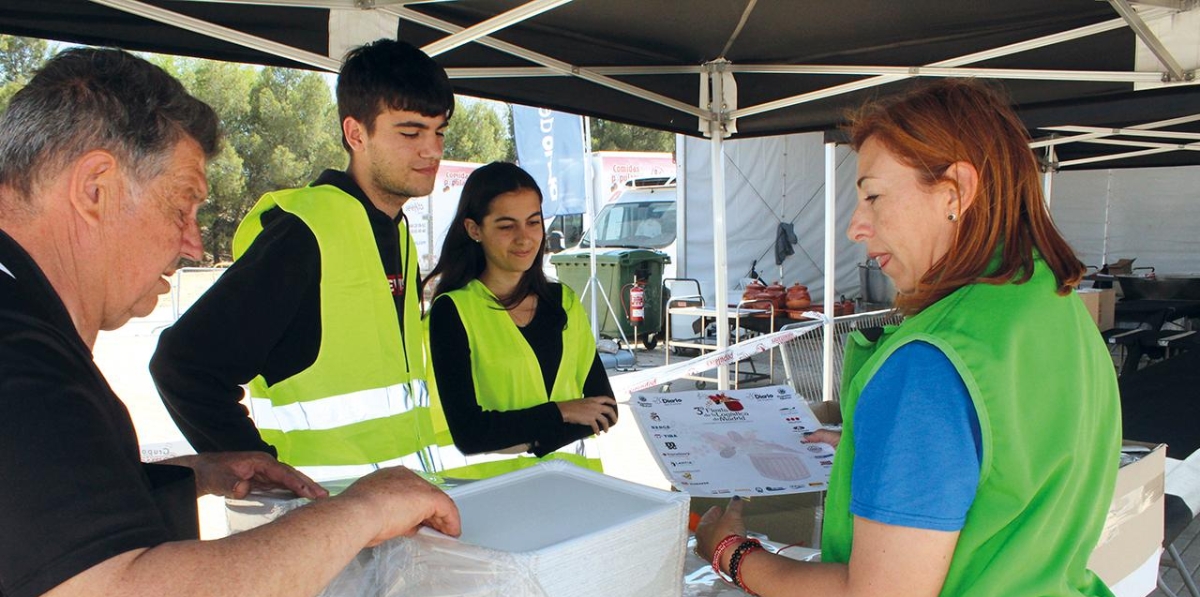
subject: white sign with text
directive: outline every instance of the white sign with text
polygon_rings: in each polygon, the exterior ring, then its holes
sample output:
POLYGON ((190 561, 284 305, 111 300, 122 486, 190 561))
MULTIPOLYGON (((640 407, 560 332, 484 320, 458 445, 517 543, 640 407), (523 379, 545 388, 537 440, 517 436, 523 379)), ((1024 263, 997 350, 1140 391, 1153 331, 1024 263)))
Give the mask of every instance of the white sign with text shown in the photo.
POLYGON ((778 495, 824 490, 827 486, 834 452, 829 444, 802 442, 804 434, 822 428, 821 424, 806 403, 789 386, 771 386, 739 390, 656 393, 634 393, 629 404, 643 436, 667 478, 677 489, 698 497, 778 495))

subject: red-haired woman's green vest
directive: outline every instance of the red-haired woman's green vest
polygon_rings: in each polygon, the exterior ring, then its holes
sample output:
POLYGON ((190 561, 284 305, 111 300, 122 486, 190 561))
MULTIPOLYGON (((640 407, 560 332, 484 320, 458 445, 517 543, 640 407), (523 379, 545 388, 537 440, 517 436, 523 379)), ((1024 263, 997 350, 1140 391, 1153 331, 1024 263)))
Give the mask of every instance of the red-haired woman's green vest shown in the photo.
MULTIPOLYGON (((248 384, 252 415, 264 441, 276 447, 281 461, 298 466, 324 466, 374 464, 400 458, 434 444, 423 355, 423 335, 415 260, 405 271, 404 328, 401 332, 395 304, 365 209, 357 199, 330 185, 270 192, 262 197, 238 227, 233 244, 235 258, 242 256, 262 230, 261 215, 275 206, 301 219, 313 232, 320 250, 321 270, 320 295, 321 338, 318 356, 310 367, 269 387, 261 375, 248 384)), ((412 256, 417 250, 403 223, 399 226, 400 242, 412 256)))
MULTIPOLYGON (((853 519, 849 509, 855 437, 854 417, 857 398, 887 357, 908 342, 926 341, 944 352, 963 379, 976 408, 982 435, 981 476, 977 493, 962 529, 941 596, 1108 596, 1112 594, 1085 565, 1101 533, 1114 490, 1121 438, 1120 403, 1112 360, 1082 303, 1075 295, 1056 296, 1054 276, 1042 260, 1038 258, 1033 279, 1022 285, 967 285, 885 333, 875 344, 856 331, 847 342, 842 393, 844 428, 831 475, 822 539, 823 561, 848 563, 852 547, 853 519)), ((913 430, 928 434, 936 442, 937 430, 913 430)))

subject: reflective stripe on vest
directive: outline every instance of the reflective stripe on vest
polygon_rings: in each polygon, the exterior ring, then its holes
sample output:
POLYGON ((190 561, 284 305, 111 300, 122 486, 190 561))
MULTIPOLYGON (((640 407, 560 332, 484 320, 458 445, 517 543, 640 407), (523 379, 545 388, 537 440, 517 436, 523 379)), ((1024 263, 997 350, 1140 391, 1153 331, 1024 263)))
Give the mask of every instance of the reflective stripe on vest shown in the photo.
POLYGON ((399 384, 383 388, 364 390, 347 394, 275 406, 269 398, 250 396, 249 401, 251 413, 260 430, 268 429, 286 432, 301 430, 325 430, 366 421, 385 418, 411 411, 416 407, 429 405, 424 383, 413 383, 416 391, 410 390, 410 384, 399 384))
MULTIPOLYGON (((312 232, 320 249, 321 271, 320 291, 321 345, 312 366, 269 386, 261 375, 247 383, 261 437, 278 450, 280 460, 296 466, 370 465, 402 457, 434 443, 426 389, 420 307, 417 295, 417 263, 413 261, 405 266, 404 333, 364 205, 331 184, 269 193, 263 196, 239 226, 234 238, 235 258, 241 257, 262 231, 261 215, 276 207, 299 218, 312 232)), ((416 256, 415 244, 402 223, 397 228, 403 255, 416 256)))

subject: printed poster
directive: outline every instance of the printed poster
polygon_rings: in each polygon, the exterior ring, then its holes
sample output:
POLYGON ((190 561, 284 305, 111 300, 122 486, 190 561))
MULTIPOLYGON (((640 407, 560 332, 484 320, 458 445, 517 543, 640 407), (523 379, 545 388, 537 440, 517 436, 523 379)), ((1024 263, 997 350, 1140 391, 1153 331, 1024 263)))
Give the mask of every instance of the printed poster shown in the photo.
POLYGON ((806 403, 789 386, 771 386, 751 389, 719 391, 713 390, 664 393, 638 393, 631 396, 630 407, 647 443, 667 478, 678 490, 700 497, 720 497, 791 494, 823 490, 827 488, 834 450, 829 444, 802 442, 804 434, 822 428, 821 424, 806 403))

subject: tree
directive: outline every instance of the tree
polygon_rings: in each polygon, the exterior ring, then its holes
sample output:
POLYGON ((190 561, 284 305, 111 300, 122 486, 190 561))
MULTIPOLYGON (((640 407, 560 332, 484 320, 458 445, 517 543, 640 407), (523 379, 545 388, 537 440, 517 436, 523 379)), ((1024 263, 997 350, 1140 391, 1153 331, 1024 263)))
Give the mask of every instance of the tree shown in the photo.
POLYGON ((511 136, 507 116, 503 117, 487 102, 479 100, 463 101, 456 99, 455 111, 446 132, 444 159, 459 161, 486 163, 494 161, 513 161, 515 157, 515 150, 511 136))
POLYGON ((347 158, 342 146, 336 108, 330 88, 320 74, 290 69, 269 68, 195 59, 160 56, 152 59, 181 81, 190 92, 213 107, 221 118, 224 141, 221 151, 208 165, 210 197, 198 215, 209 261, 226 261, 232 257, 231 238, 239 223, 261 195, 269 191, 306 185, 327 168, 344 168, 347 158))
POLYGON ((592 151, 624 151, 675 152, 675 135, 669 132, 656 130, 599 119, 593 119, 591 125, 592 151))
POLYGON ((27 83, 34 73, 48 59, 50 52, 50 44, 46 40, 4 35, 0 35, 0 111, 6 108, 12 96, 27 83))
POLYGON ((321 75, 313 72, 269 67, 261 70, 251 96, 251 110, 247 133, 242 139, 246 144, 238 148, 247 160, 248 191, 256 198, 267 191, 306 185, 327 168, 346 168, 348 157, 341 144, 341 130, 331 90, 321 75))

